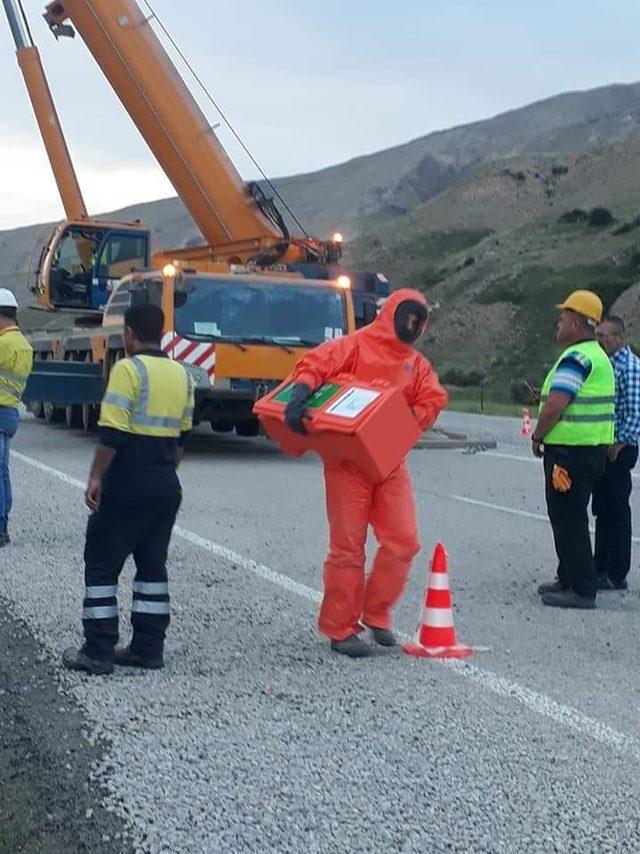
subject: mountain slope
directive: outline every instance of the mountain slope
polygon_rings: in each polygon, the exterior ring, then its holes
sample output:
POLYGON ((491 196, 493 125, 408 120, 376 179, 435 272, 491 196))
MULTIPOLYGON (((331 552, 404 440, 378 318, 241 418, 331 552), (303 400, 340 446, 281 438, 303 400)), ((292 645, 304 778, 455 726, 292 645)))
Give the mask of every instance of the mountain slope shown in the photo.
MULTIPOLYGON (((600 293, 608 309, 640 278, 640 140, 633 138, 584 154, 554 158, 524 156, 488 164, 407 215, 385 223, 373 224, 349 247, 350 261, 356 265, 366 261, 387 272, 396 285, 413 284, 422 289, 438 310, 433 313, 427 352, 444 372, 484 372, 489 378, 494 397, 508 399, 511 381, 524 380, 536 386, 555 351, 553 329, 556 303, 574 288, 590 288, 600 293), (607 208, 615 220, 603 225, 592 225, 585 219, 593 208, 607 208), (565 213, 581 210, 574 223, 563 222, 565 213)), ((633 290, 617 304, 632 314, 631 335, 640 344, 640 326, 637 294, 633 290)))
MULTIPOLYGON (((394 217, 416 209, 492 161, 532 154, 561 157, 596 149, 606 143, 634 139, 640 132, 640 84, 606 86, 592 91, 562 94, 492 118, 428 135, 410 142, 313 173, 274 180, 276 185, 310 233, 327 236, 334 230, 341 230, 349 236, 357 232, 363 220, 394 217)), ((157 246, 180 246, 198 239, 197 230, 179 199, 168 199, 109 213, 109 217, 120 219, 139 218, 151 225, 157 246)), ((0 285, 14 287, 25 298, 24 270, 48 227, 34 226, 0 233, 0 285)))

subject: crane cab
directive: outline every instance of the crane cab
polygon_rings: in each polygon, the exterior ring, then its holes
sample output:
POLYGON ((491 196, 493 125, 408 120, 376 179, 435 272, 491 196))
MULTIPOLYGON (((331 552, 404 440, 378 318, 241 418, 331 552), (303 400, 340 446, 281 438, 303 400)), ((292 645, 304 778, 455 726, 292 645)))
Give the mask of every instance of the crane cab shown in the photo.
POLYGON ((86 311, 99 311, 103 309, 115 285, 123 276, 148 267, 150 256, 150 233, 148 228, 139 223, 112 223, 86 219, 74 221, 68 219, 57 226, 42 250, 35 276, 36 280, 32 289, 40 303, 48 308, 67 308, 86 311))

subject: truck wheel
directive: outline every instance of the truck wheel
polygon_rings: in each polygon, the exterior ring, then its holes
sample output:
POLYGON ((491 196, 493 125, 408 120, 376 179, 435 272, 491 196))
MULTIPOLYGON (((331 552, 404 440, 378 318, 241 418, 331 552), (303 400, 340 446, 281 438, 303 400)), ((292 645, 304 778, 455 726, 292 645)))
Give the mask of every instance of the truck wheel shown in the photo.
POLYGON ((41 420, 44 419, 44 406, 42 401, 30 401, 26 406, 28 412, 34 415, 34 417, 41 420))
POLYGON ((235 427, 237 435, 243 437, 257 437, 260 432, 260 423, 258 419, 247 419, 249 420, 240 421, 236 423, 235 427))
POLYGON ((97 426, 97 409, 95 405, 91 404, 83 404, 80 408, 81 412, 80 421, 80 426, 84 433, 88 434, 94 432, 97 426))
POLYGON ((70 429, 74 429, 80 427, 82 417, 81 406, 77 404, 73 404, 65 407, 65 424, 70 429))
POLYGON ((53 404, 46 401, 43 403, 44 419, 47 424, 52 424, 61 422, 64 416, 64 411, 53 404))
POLYGON ((221 433, 228 433, 233 431, 234 427, 233 422, 230 420, 219 419, 219 420, 210 420, 211 427, 214 432, 221 433))

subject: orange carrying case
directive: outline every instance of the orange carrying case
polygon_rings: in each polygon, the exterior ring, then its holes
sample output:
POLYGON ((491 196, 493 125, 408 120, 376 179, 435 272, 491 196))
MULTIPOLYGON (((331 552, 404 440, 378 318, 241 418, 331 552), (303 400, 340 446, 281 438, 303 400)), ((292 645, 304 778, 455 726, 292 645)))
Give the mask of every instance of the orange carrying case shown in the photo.
POLYGON ((421 436, 422 432, 401 390, 384 381, 365 383, 348 376, 341 376, 319 388, 310 398, 307 412, 310 417, 304 421, 308 434, 304 436, 292 432, 284 423, 284 412, 294 384, 289 379, 257 402, 253 410, 260 420, 266 433, 279 444, 285 454, 296 457, 308 451, 316 451, 325 463, 332 464, 347 460, 356 464, 369 479, 376 481, 386 478, 402 461, 421 436))

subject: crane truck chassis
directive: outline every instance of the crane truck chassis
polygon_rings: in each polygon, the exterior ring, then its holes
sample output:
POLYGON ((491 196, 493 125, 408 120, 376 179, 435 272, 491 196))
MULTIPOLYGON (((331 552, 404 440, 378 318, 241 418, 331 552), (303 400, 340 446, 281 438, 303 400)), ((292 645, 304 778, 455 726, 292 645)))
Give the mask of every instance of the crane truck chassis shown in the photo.
POLYGON ((241 436, 257 436, 260 428, 252 412, 254 402, 281 382, 304 351, 327 340, 354 332, 356 325, 351 292, 345 281, 312 280, 293 275, 269 276, 240 272, 233 275, 191 273, 174 268, 152 273, 134 273, 123 278, 112 291, 103 315, 77 315, 72 328, 61 332, 36 332, 28 336, 35 352, 34 368, 23 397, 31 412, 49 422, 66 420, 67 426, 92 431, 111 367, 124 353, 122 335, 125 311, 129 306, 147 302, 162 307, 165 317, 162 348, 171 359, 181 362, 194 381, 196 393, 194 424, 208 421, 215 432, 235 432, 241 436))

